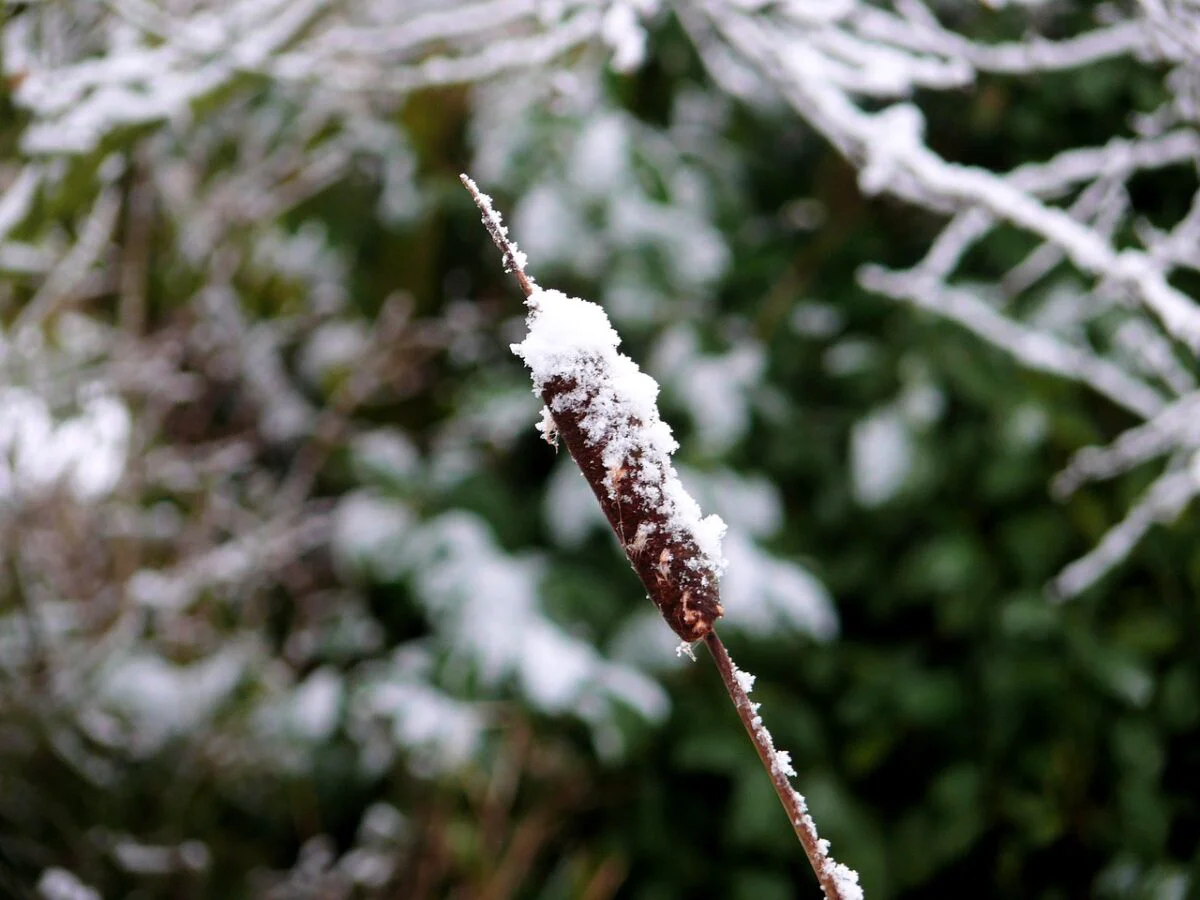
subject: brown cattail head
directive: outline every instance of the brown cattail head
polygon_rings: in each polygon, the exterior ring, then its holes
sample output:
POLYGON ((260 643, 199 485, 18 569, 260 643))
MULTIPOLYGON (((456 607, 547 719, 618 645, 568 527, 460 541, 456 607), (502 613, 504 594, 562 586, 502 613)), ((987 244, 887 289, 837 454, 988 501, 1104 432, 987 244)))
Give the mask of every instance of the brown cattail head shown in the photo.
POLYGON ((620 340, 600 306, 560 293, 535 288, 528 298, 530 332, 524 341, 512 347, 530 368, 536 390, 547 405, 541 427, 546 438, 560 437, 591 487, 628 558, 663 617, 680 638, 691 643, 704 637, 723 613, 719 598, 719 578, 724 565, 719 544, 725 526, 717 516, 702 517, 698 506, 683 488, 669 459, 677 444, 656 410, 657 384, 616 348, 620 340))
POLYGON ((547 441, 562 439, 595 494, 628 559, 668 624, 682 640, 693 643, 711 632, 714 621, 723 615, 717 584, 724 566, 719 542, 726 527, 717 515, 703 517, 697 504, 683 488, 670 461, 677 444, 656 410, 657 384, 630 359, 616 351, 620 340, 600 306, 550 290, 545 292, 525 273, 525 256, 507 236, 507 230, 488 198, 465 173, 460 177, 482 213, 484 223, 527 299, 529 332, 525 340, 511 349, 530 367, 535 392, 546 402, 540 427, 547 441))

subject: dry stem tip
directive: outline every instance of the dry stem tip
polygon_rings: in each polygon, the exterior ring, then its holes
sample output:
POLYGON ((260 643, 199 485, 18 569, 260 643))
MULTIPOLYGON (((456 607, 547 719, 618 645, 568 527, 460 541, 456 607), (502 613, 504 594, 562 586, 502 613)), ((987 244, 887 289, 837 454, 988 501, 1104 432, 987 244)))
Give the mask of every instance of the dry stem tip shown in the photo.
POLYGON ((493 207, 491 197, 480 191, 477 185, 466 173, 459 175, 462 183, 470 193, 481 214, 483 223, 497 247, 501 250, 503 263, 506 271, 513 273, 523 293, 527 298, 532 295, 535 285, 534 280, 525 273, 526 256, 507 236, 508 230, 497 211, 493 207))

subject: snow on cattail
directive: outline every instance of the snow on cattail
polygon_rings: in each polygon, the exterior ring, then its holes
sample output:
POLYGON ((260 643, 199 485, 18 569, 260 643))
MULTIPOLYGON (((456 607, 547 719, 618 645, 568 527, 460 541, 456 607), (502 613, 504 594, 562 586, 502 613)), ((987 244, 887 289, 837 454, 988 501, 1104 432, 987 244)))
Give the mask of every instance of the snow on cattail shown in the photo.
POLYGON ((484 224, 503 254, 505 269, 513 273, 527 299, 529 334, 512 348, 530 369, 535 391, 546 403, 538 426, 548 443, 563 442, 589 483, 628 558, 668 625, 687 643, 703 640, 712 655, 728 692, 827 898, 834 900, 863 900, 857 873, 829 857, 829 842, 820 838, 803 797, 790 784, 795 772, 789 753, 777 748, 749 696, 755 677, 737 668, 712 625, 723 613, 717 585, 725 564, 720 551, 725 525, 716 515, 703 517, 695 500, 684 490, 670 461, 677 444, 657 411, 658 384, 617 349, 621 340, 598 305, 537 286, 524 270, 525 260, 492 206, 468 176, 460 176, 482 212, 484 224))
POLYGON ((545 403, 540 429, 548 441, 562 440, 591 487, 627 557, 665 620, 680 638, 688 643, 704 638, 723 613, 719 595, 719 581, 724 565, 720 547, 725 525, 716 515, 703 516, 696 501, 684 490, 670 461, 677 444, 657 410, 658 384, 618 349, 620 339, 603 310, 596 304, 537 286, 524 272, 523 256, 511 241, 487 197, 464 175, 463 180, 483 212, 485 225, 504 251, 506 267, 514 270, 526 296, 529 331, 524 341, 511 347, 530 369, 535 391, 545 403))
POLYGON ((527 297, 529 333, 523 342, 511 348, 529 367, 535 388, 547 406, 540 427, 548 440, 561 439, 588 481, 629 560, 666 621, 684 641, 703 639, 723 612, 719 598, 719 580, 723 565, 720 540, 726 526, 716 515, 703 517, 696 501, 684 490, 670 461, 677 444, 656 410, 657 383, 617 349, 619 338, 600 306, 556 291, 536 289, 527 297))

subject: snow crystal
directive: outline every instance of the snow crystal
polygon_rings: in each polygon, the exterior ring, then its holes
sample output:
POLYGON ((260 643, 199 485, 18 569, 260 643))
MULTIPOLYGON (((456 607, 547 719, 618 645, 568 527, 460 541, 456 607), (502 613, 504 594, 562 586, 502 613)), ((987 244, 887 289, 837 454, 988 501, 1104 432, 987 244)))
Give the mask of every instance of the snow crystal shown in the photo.
MULTIPOLYGON (((680 646, 680 641, 673 631, 662 627, 663 620, 656 608, 648 607, 625 618, 609 645, 611 658, 644 671, 660 671, 665 672, 680 668, 686 664, 682 656, 677 656, 675 652, 680 646)), ((597 506, 592 497, 592 505, 597 506)))
POLYGON ((796 772, 791 762, 791 757, 789 751, 777 749, 774 754, 774 765, 784 774, 789 777, 795 777, 796 772))
POLYGON ((536 289, 527 302, 530 308, 529 331, 524 341, 511 347, 514 353, 523 359, 531 373, 536 393, 540 394, 555 377, 575 382, 579 387, 555 398, 559 408, 566 409, 587 399, 587 414, 580 423, 588 439, 594 443, 604 441, 604 466, 615 468, 637 453, 646 471, 661 473, 663 497, 660 507, 672 532, 692 537, 706 562, 718 574, 725 568, 720 543, 726 527, 718 516, 702 517, 698 503, 684 490, 669 459, 678 446, 668 425, 661 420, 657 408, 658 384, 626 356, 615 350, 621 341, 604 311, 598 305, 551 290, 536 289))
POLYGON ((676 657, 681 657, 686 655, 693 663, 697 660, 691 643, 682 640, 675 648, 675 653, 676 657))
POLYGON ((737 681, 742 690, 748 694, 752 692, 756 679, 754 675, 739 669, 735 668, 734 674, 737 681))
MULTIPOLYGON (((857 873, 829 857, 829 842, 819 837, 814 821, 808 813, 807 801, 800 793, 789 787, 791 801, 794 808, 799 814, 793 824, 805 832, 815 845, 821 859, 814 861, 814 866, 820 865, 819 878, 833 881, 836 887, 838 900, 862 900, 863 892, 858 883, 857 873)), ((752 737, 757 747, 766 751, 765 758, 770 760, 772 778, 790 779, 796 775, 789 752, 776 748, 772 737, 757 714, 758 704, 750 703, 752 737)), ((749 693, 756 677, 741 670, 730 661, 735 680, 743 692, 749 693)), ((742 710, 745 699, 738 698, 734 700, 742 710)))
POLYGON ((826 872, 831 875, 833 880, 837 887, 838 894, 841 900, 863 900, 864 894, 859 882, 859 877, 857 872, 842 864, 829 859, 826 868, 826 872))

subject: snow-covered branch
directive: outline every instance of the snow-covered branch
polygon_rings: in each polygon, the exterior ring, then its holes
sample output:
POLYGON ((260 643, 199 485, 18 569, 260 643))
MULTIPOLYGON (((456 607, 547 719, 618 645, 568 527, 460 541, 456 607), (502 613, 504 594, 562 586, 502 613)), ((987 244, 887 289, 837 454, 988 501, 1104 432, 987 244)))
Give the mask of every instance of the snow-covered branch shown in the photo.
MULTIPOLYGON (((1122 18, 1113 8, 1090 30, 1054 41, 1031 34, 1015 43, 982 44, 958 34, 921 0, 899 0, 883 7, 854 1, 813 7, 801 2, 760 4, 710 0, 679 11, 717 82, 745 97, 780 97, 859 169, 860 186, 867 193, 885 193, 950 218, 923 261, 906 273, 867 267, 860 276, 865 287, 952 319, 1031 368, 1080 381, 1144 421, 1106 451, 1086 450, 1055 485, 1064 492, 1086 478, 1109 477, 1149 458, 1186 454, 1196 446, 1195 435, 1177 424, 1194 405, 1200 335, 1200 303, 1173 278, 1177 270, 1195 267, 1200 191, 1195 190, 1191 211, 1172 225, 1151 227, 1132 204, 1126 186, 1139 173, 1172 168, 1194 172, 1200 159, 1197 107, 1190 99, 1199 61, 1188 38, 1200 29, 1200 13, 1190 4, 1141 2, 1122 18), (971 85, 981 78, 1019 77, 1054 72, 1082 72, 1117 59, 1163 71, 1168 101, 1151 114, 1131 117, 1131 129, 1100 146, 1069 148, 1048 160, 999 172, 961 164, 936 153, 925 142, 923 114, 912 99, 918 90, 948 91, 971 85), (1033 250, 996 285, 981 284, 962 268, 965 254, 1002 225, 1016 228, 1033 240, 1033 250), (1051 295, 1073 293, 1070 318, 1039 316, 1017 297, 1051 295), (1088 335, 1084 325, 1098 323, 1104 313, 1106 339, 1088 335), (1122 237, 1132 229, 1141 246, 1122 237)), ((1151 489, 1097 552, 1065 572, 1056 589, 1069 596, 1084 590, 1122 560, 1151 523, 1181 512, 1190 497, 1185 466, 1151 489)))

